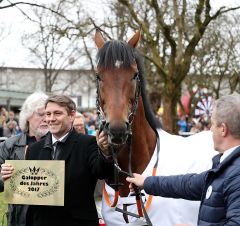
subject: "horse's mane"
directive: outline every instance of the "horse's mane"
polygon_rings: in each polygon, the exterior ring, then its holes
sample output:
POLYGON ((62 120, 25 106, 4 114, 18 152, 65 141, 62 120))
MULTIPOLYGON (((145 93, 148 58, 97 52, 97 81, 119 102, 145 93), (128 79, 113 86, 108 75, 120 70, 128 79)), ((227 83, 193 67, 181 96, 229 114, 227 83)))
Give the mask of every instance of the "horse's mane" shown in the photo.
POLYGON ((112 69, 116 67, 115 64, 117 61, 121 62, 121 67, 126 68, 126 69, 130 68, 132 64, 136 63, 138 68, 141 87, 141 94, 144 106, 144 110, 145 112, 146 118, 152 129, 156 132, 156 128, 161 128, 161 124, 160 122, 155 116, 149 101, 146 91, 145 86, 145 82, 143 62, 142 56, 140 54, 136 49, 131 47, 128 43, 122 41, 112 40, 107 42, 106 42, 104 46, 100 49, 97 55, 97 61, 98 67, 105 69, 112 69))

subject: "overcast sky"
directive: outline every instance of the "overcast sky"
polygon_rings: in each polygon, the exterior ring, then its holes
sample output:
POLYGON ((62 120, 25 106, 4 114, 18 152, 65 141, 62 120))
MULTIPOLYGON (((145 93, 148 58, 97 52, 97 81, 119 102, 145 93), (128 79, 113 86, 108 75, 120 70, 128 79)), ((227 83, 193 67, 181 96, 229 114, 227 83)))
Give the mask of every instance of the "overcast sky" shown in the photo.
MULTIPOLYGON (((27 23, 22 14, 18 10, 13 8, 8 9, 0 10, 0 27, 4 27, 5 34, 7 34, 3 40, 0 40, 0 66, 19 67, 29 67, 31 66, 28 61, 28 51, 22 46, 21 41, 21 35, 25 33, 31 29, 31 23, 27 23)), ((99 0, 81 0, 84 6, 85 6, 90 10, 94 11, 96 16, 102 17, 103 13, 102 12, 105 4, 99 4, 99 0)), ((213 8, 217 8, 221 6, 235 6, 239 5, 239 1, 235 0, 212 0, 213 8)), ((45 2, 48 0, 40 0, 45 2)))

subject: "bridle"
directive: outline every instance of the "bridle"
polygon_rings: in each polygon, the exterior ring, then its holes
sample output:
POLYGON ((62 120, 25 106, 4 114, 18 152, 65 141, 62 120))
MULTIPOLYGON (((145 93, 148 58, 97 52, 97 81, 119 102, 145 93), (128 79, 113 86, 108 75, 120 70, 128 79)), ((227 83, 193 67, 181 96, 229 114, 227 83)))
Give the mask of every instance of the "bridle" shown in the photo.
MULTIPOLYGON (((137 207, 138 211, 138 215, 116 207, 118 201, 119 193, 119 188, 123 185, 119 181, 119 175, 122 174, 131 177, 133 176, 132 171, 131 161, 132 151, 132 124, 137 111, 138 103, 139 98, 141 94, 141 87, 139 75, 139 72, 136 72, 133 78, 136 82, 136 86, 134 98, 132 105, 131 110, 128 114, 128 127, 127 133, 128 135, 125 143, 128 149, 128 172, 122 170, 119 166, 117 158, 117 153, 119 150, 119 146, 114 145, 116 144, 109 143, 109 147, 111 151, 114 164, 114 183, 109 185, 115 190, 114 200, 110 207, 115 207, 115 210, 123 213, 124 218, 127 223, 127 215, 139 218, 141 217, 145 217, 146 222, 148 226, 153 226, 150 220, 146 210, 142 198, 141 190, 137 187, 134 189, 135 191, 137 207)), ((103 130, 106 134, 110 134, 106 126, 106 118, 104 112, 102 108, 102 103, 99 80, 100 82, 101 80, 100 76, 97 72, 96 77, 97 90, 96 91, 97 95, 96 100, 96 105, 98 118, 98 122, 99 130, 101 131, 103 130)), ((159 139, 158 140, 157 145, 158 153, 159 151, 160 147, 159 143, 159 139)), ((157 155, 157 161, 155 166, 157 169, 158 161, 158 154, 157 155)), ((156 132, 157 136, 158 137, 158 135, 156 132)))
MULTIPOLYGON (((105 126, 106 124, 106 118, 104 112, 102 108, 101 94, 100 90, 100 86, 99 81, 101 81, 100 75, 97 72, 96 77, 96 83, 97 87, 96 94, 97 94, 96 101, 96 106, 98 118, 98 123, 99 130, 104 130, 107 134, 109 133, 106 128, 105 126)), ((133 79, 136 81, 136 87, 134 99, 133 101, 132 108, 128 115, 128 130, 127 132, 130 136, 132 133, 131 128, 133 120, 137 110, 138 105, 138 101, 141 94, 141 87, 139 75, 139 72, 136 72, 134 75, 133 79)))

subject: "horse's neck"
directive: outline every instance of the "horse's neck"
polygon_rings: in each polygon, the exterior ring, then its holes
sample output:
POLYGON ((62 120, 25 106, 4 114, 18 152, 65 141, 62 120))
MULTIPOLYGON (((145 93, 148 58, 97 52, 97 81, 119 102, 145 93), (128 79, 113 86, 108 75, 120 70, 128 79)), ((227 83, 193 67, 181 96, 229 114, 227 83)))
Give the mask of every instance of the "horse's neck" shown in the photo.
MULTIPOLYGON (((131 152, 132 159, 131 164, 132 172, 135 173, 142 173, 146 168, 150 161, 155 149, 157 139, 156 135, 154 131, 150 126, 147 120, 146 120, 142 101, 139 101, 139 105, 134 120, 132 130, 132 141, 131 148, 132 154, 131 152)), ((123 170, 128 171, 128 148, 125 148, 125 150, 121 151, 118 160, 120 166, 123 170)), ((120 189, 120 195, 124 196, 129 193, 128 185, 127 187, 126 185, 125 178, 123 178, 121 182, 125 184, 125 186, 120 189), (121 195, 121 191, 122 189, 122 193, 121 195)))

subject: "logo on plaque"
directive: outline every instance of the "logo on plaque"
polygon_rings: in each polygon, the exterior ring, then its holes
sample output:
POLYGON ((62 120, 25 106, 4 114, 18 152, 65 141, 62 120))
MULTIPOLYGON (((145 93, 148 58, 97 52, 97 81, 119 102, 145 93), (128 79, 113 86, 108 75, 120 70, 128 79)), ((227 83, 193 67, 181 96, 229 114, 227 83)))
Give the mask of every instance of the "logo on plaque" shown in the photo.
POLYGON ((21 161, 17 160, 17 161, 12 160, 7 162, 14 166, 14 172, 11 178, 6 181, 6 185, 9 189, 5 189, 6 193, 5 197, 9 203, 25 204, 46 205, 63 205, 64 195, 64 161, 35 161, 25 160, 21 161))

